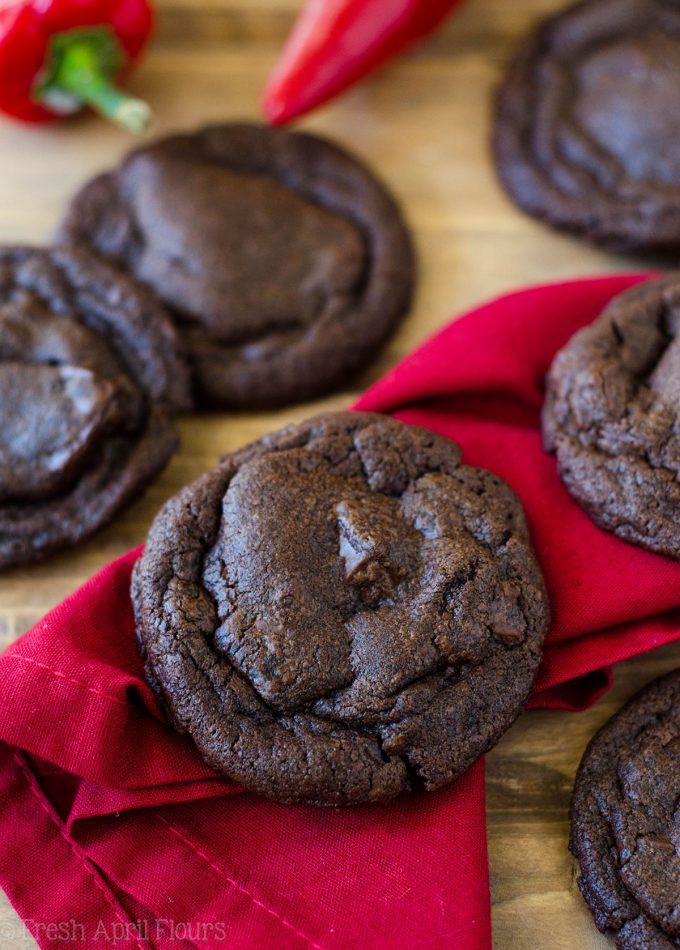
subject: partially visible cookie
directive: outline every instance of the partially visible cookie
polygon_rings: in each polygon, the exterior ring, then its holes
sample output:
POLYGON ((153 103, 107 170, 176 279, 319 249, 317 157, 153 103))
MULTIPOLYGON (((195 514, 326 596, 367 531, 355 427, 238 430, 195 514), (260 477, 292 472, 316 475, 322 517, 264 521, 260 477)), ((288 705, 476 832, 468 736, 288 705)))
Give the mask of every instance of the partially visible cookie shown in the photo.
POLYGON ((0 253, 0 568, 32 561, 85 538, 105 524, 161 471, 178 444, 171 415, 190 406, 189 378, 172 325, 147 291, 94 257, 78 251, 1 248, 0 253))
POLYGON ((75 197, 60 228, 59 240, 94 249, 150 286, 171 313, 184 338, 193 363, 199 402, 208 407, 270 407, 311 398, 338 387, 371 359, 409 307, 414 267, 410 238, 394 200, 368 169, 341 149, 318 137, 254 125, 233 123, 159 141, 130 154, 117 171, 94 179, 75 197))
POLYGON ((206 762, 248 788, 273 799, 338 805, 387 799, 408 790, 437 788, 453 780, 498 740, 523 707, 531 691, 548 623, 548 606, 541 573, 533 553, 521 504, 509 487, 494 474, 462 465, 456 444, 421 429, 370 413, 331 413, 279 431, 223 459, 220 465, 180 492, 158 515, 134 574, 133 597, 138 633, 150 681, 159 691, 177 727, 189 733, 206 762))
POLYGON ((622 250, 679 250, 680 242, 680 120, 676 106, 680 77, 680 6, 671 0, 586 0, 546 18, 523 45, 503 82, 497 101, 493 143, 496 164, 501 181, 514 201, 525 211, 562 229, 583 234, 595 241, 622 250))
POLYGON ((549 371, 543 417, 544 445, 556 454, 559 474, 569 491, 599 526, 630 542, 675 558, 680 558, 680 338, 680 276, 676 275, 640 285, 615 298, 596 321, 578 332, 556 356, 549 371))
POLYGON ((580 864, 579 886, 600 931, 615 933, 618 950, 668 950, 680 946, 680 728, 680 671, 675 671, 645 687, 605 724, 588 746, 578 770, 571 806, 571 849, 580 864))

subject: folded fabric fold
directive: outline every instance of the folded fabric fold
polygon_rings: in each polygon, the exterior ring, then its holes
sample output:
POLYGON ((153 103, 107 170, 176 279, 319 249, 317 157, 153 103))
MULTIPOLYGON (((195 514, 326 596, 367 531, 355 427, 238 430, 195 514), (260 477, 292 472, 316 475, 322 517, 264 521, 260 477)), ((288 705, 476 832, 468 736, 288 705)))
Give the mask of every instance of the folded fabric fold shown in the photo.
MULTIPOLYGON (((0 883, 41 946, 93 946, 117 939, 116 946, 262 948, 456 947, 460 950, 484 950, 491 942, 482 761, 450 788, 385 804, 337 810, 275 804, 246 793, 205 767, 188 739, 171 729, 143 675, 129 599, 129 576, 139 550, 116 561, 60 605, 0 657, 3 702, 0 706, 0 883)), ((567 283, 520 292, 486 305, 447 327, 372 388, 354 408, 387 412, 459 441, 466 461, 498 472, 522 497, 551 598, 553 620, 532 706, 581 709, 608 688, 612 663, 680 637, 680 564, 626 544, 598 529, 567 494, 540 442, 539 419, 545 373, 556 350, 581 326, 593 320, 612 296, 644 278, 639 275, 567 283)))

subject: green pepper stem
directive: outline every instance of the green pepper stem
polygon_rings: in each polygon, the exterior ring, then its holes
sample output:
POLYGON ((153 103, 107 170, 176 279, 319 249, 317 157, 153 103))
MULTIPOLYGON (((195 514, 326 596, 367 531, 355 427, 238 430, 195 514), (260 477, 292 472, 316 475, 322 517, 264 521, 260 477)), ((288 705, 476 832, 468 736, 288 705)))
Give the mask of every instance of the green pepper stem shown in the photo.
POLYGON ((48 105, 56 105, 60 100, 77 104, 86 103, 105 117, 134 133, 140 133, 148 126, 151 116, 150 108, 145 102, 116 87, 112 81, 115 59, 110 48, 105 48, 106 44, 116 40, 111 34, 102 44, 102 34, 98 31, 75 31, 61 34, 48 78, 41 83, 37 91, 38 97, 48 105))

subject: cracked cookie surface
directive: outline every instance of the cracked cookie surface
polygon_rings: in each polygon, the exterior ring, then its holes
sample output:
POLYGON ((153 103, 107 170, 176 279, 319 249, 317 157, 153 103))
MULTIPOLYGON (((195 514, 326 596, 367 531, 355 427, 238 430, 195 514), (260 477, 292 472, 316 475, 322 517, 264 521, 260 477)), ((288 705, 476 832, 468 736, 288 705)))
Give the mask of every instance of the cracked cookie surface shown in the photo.
POLYGON ((394 200, 368 169, 341 149, 317 137, 254 125, 232 124, 160 140, 130 154, 117 171, 93 179, 74 199, 59 230, 59 241, 85 246, 113 261, 151 287, 170 312, 185 341, 193 364, 199 401, 208 407, 268 407, 312 398, 337 387, 369 361, 409 307, 414 269, 410 238, 394 200))
POLYGON ((639 691, 596 735, 586 750, 577 775, 571 809, 571 849, 580 864, 579 886, 600 930, 615 933, 618 950, 664 950, 680 946, 680 809, 680 671, 675 671, 639 691))
POLYGON ((97 259, 76 251, 0 248, 0 546, 0 567, 29 562, 83 539, 108 522, 152 480, 164 466, 178 443, 171 416, 190 403, 188 371, 180 356, 176 334, 151 295, 97 259))
POLYGON ((527 213, 544 219, 560 229, 584 234, 593 240, 619 250, 678 250, 680 243, 680 122, 674 103, 680 78, 680 7, 672 0, 586 0, 543 20, 523 46, 511 66, 498 95, 493 140, 494 155, 499 177, 512 199, 527 213))
POLYGON ((625 540, 675 558, 680 558, 680 416, 680 276, 674 276, 641 284, 614 299, 595 322, 578 332, 557 355, 549 371, 543 417, 544 445, 557 456, 559 474, 569 491, 598 525, 625 540))
POLYGON ((547 599, 519 500, 507 485, 491 473, 461 465, 459 447, 441 437, 382 416, 365 413, 329 413, 277 432, 231 455, 171 500, 157 517, 134 575, 133 596, 139 637, 149 674, 178 728, 189 733, 208 763, 256 792, 279 800, 339 804, 383 800, 407 790, 437 788, 452 780, 500 738, 525 704, 533 683, 548 622, 547 599))

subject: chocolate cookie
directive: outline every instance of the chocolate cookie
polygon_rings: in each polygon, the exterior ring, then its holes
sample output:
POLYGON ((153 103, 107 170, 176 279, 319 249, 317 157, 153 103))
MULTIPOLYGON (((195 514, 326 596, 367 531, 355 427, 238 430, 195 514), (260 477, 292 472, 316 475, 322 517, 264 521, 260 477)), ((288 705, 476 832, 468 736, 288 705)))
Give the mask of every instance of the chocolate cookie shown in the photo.
POLYGON ((676 102, 680 79, 680 4, 671 0, 587 0, 546 19, 522 47, 503 84, 498 98, 493 144, 498 173, 510 196, 529 214, 545 219, 556 227, 583 234, 600 243, 624 250, 680 249, 680 122, 676 102))
POLYGON ((148 292, 92 256, 76 251, 0 248, 0 567, 29 562, 83 539, 107 523, 159 473, 178 444, 170 414, 189 406, 189 372, 178 354, 178 341, 172 326, 148 292))
POLYGON ((162 140, 129 155, 117 172, 96 178, 76 196, 60 229, 60 240, 88 246, 122 266, 151 287, 172 314, 185 339, 194 366, 199 400, 208 407, 272 407, 317 396, 338 387, 370 360, 409 306, 414 273, 410 239, 394 201, 366 168, 340 149, 314 136, 251 125, 224 125, 162 140))
POLYGON ((548 607, 541 574, 531 548, 522 507, 510 488, 492 473, 461 465, 458 446, 440 437, 375 414, 333 413, 284 429, 232 454, 170 501, 156 519, 134 576, 133 593, 138 632, 151 682, 156 683, 178 728, 187 731, 208 763, 258 793, 275 799, 337 805, 386 799, 406 790, 436 788, 454 779, 494 743, 516 718, 531 690, 548 621, 548 607))
POLYGON ((616 946, 622 950, 661 950, 680 946, 680 860, 677 855, 680 837, 680 670, 657 680, 633 697, 595 736, 585 752, 576 779, 571 808, 571 849, 580 864, 579 886, 600 930, 616 933, 616 946))
POLYGON ((595 322, 578 332, 555 358, 548 375, 543 420, 545 449, 556 453, 559 474, 571 494, 598 525, 625 540, 675 558, 680 558, 680 337, 680 275, 642 284, 616 298, 595 322))

